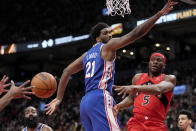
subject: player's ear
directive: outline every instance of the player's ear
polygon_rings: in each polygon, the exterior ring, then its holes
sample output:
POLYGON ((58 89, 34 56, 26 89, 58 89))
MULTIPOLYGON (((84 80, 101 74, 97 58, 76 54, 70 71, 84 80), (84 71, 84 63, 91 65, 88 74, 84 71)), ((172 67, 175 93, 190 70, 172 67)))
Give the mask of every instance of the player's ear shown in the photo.
POLYGON ((191 125, 192 121, 193 120, 189 119, 189 125, 191 125))

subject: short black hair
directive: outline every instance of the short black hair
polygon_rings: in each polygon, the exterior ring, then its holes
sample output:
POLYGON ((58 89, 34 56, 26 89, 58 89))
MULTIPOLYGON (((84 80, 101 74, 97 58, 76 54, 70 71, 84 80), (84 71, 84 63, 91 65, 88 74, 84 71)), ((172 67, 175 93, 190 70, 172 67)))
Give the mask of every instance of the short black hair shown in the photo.
POLYGON ((188 119, 194 120, 193 119, 193 117, 191 112, 187 110, 184 110, 184 109, 180 111, 178 115, 179 118, 179 115, 187 115, 188 119))
POLYGON ((101 22, 97 24, 91 28, 90 35, 92 42, 95 43, 96 42, 96 38, 100 35, 100 31, 105 28, 108 28, 110 26, 108 24, 101 22))

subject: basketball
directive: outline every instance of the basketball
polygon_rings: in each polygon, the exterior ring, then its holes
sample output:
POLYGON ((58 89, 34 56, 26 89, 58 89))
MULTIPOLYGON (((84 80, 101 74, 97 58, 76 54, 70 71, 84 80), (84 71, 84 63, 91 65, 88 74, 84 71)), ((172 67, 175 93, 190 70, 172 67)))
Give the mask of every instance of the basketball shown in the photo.
POLYGON ((54 77, 54 76, 49 73, 45 72, 41 72, 37 74, 32 78, 31 84, 32 86, 36 86, 32 89, 32 93, 33 92, 36 94, 34 95, 40 98, 48 98, 52 96, 55 92, 57 87, 57 83, 55 78, 54 77))

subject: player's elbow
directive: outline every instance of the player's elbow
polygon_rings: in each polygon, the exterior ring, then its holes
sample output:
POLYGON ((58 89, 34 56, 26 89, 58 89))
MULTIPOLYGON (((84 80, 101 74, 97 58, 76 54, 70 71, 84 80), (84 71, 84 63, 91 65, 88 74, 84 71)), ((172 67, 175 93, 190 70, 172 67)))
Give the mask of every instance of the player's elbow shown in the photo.
POLYGON ((159 94, 163 93, 163 91, 159 86, 156 91, 157 91, 157 94, 159 94))
POLYGON ((63 75, 66 76, 70 76, 71 74, 71 73, 66 67, 63 71, 63 75))
POLYGON ((157 86, 153 89, 155 89, 155 93, 156 95, 160 94, 164 92, 162 88, 158 85, 155 85, 157 86))

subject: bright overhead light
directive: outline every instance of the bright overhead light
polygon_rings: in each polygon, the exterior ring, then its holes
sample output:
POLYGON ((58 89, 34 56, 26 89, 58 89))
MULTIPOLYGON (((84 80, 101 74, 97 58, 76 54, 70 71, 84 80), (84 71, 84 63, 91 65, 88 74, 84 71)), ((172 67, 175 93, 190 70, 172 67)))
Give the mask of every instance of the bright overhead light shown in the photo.
POLYGON ((134 52, 132 51, 131 50, 130 55, 134 55, 134 52))
POLYGON ((156 43, 155 46, 156 47, 160 47, 160 43, 156 43))
POLYGON ((165 50, 170 51, 171 50, 169 46, 165 48, 167 49, 165 50))
POLYGON ((126 50, 124 49, 121 51, 124 53, 126 53, 126 50))

